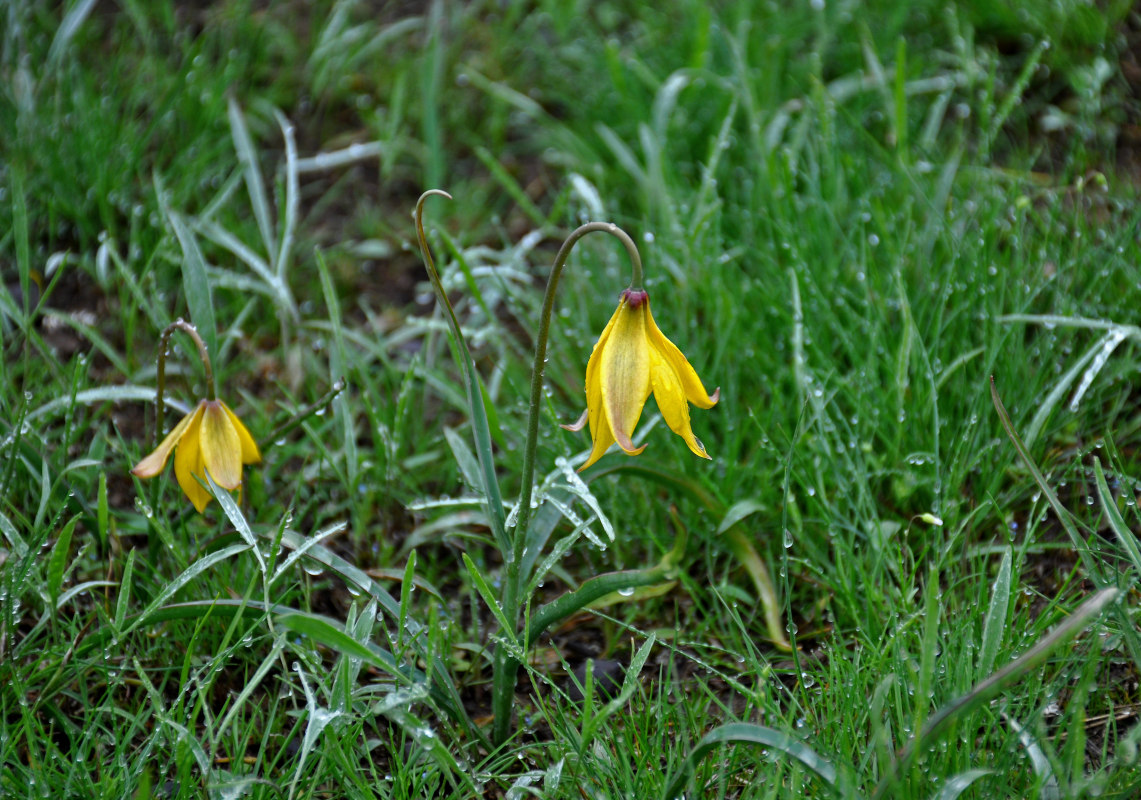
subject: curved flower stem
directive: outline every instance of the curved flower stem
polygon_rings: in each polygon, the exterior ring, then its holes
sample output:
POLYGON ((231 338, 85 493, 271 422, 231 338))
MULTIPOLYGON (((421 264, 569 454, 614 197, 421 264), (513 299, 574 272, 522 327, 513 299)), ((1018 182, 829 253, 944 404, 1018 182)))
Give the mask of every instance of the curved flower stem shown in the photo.
MULTIPOLYGON (((505 553, 506 571, 502 608, 506 619, 518 628, 521 603, 521 589, 528 576, 522 574, 523 553, 531 510, 539 422, 548 339, 555 298, 560 277, 574 245, 586 234, 597 231, 611 233, 623 243, 631 260, 632 276, 629 289, 640 289, 643 281, 642 263, 635 244, 628 234, 612 223, 589 222, 574 230, 563 243, 558 252, 548 279, 537 333, 529 403, 529 415, 516 523, 510 534, 512 552, 505 553)), ((515 682, 519 663, 509 655, 505 647, 498 646, 494 657, 492 701, 494 720, 492 741, 497 745, 504 743, 509 734, 515 682)))
MULTIPOLYGON (((592 222, 581 226, 570 234, 559 249, 547 283, 536 340, 520 496, 514 528, 509 533, 493 517, 502 506, 493 465, 483 461, 491 452, 490 441, 477 448, 484 479, 489 516, 505 563, 505 572, 500 607, 503 621, 512 628, 504 633, 513 640, 519 630, 525 580, 522 564, 532 501, 536 451, 544 372, 551 319, 559 279, 573 246, 586 234, 597 231, 609 233, 620 239, 628 252, 632 268, 631 289, 641 289, 643 278, 641 260, 633 240, 613 223, 592 222)), ((418 240, 430 280, 447 317, 463 372, 477 438, 482 427, 476 417, 484 412, 477 377, 457 319, 447 297, 429 250, 423 228, 422 213, 425 200, 434 194, 451 199, 447 193, 433 189, 422 194, 416 205, 415 218, 418 240)), ((495 745, 501 745, 509 738, 516 679, 520 663, 504 643, 496 646, 493 658, 492 707, 494 717, 492 739, 495 745)), ((661 580, 662 572, 652 571, 626 573, 617 578, 594 582, 550 608, 545 607, 541 616, 542 626, 529 631, 536 633, 570 611, 579 608, 612 589, 646 585, 661 580)))
POLYGON ((590 222, 579 227, 567 237, 557 254, 547 283, 536 340, 535 355, 532 375, 527 436, 524 453, 523 472, 515 539, 515 561, 520 562, 530 513, 538 429, 549 331, 558 283, 572 248, 586 234, 597 231, 607 232, 618 238, 624 245, 630 258, 632 274, 629 289, 640 290, 643 282, 643 272, 640 256, 634 241, 621 229, 612 223, 590 222))
POLYGON ((156 446, 162 434, 164 418, 165 363, 169 347, 169 340, 175 330, 181 330, 189 335, 196 345, 204 368, 208 401, 216 401, 215 380, 207 348, 195 326, 179 318, 166 327, 161 334, 159 352, 157 363, 156 422, 152 447, 156 446))

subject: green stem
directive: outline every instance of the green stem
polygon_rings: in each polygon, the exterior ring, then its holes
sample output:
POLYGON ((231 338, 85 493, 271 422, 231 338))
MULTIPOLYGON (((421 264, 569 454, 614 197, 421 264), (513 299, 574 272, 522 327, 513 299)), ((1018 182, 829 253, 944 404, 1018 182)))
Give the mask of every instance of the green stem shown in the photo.
POLYGON ((196 345, 204 368, 208 401, 216 401, 215 380, 207 348, 195 326, 180 318, 163 329, 160 339, 160 347, 157 361, 156 422, 152 447, 156 447, 162 434, 164 418, 165 366, 171 336, 175 330, 181 330, 189 335, 196 345))
MULTIPOLYGON (((531 510, 539 422, 547 348, 551 319, 559 280, 573 246, 586 234, 597 231, 609 233, 620 239, 629 254, 632 270, 631 289, 640 289, 643 281, 641 260, 635 244, 629 235, 612 223, 590 222, 579 227, 570 234, 559 249, 547 282, 537 335, 531 385, 527 433, 524 454, 521 488, 515 527, 511 532, 511 552, 506 555, 506 575, 502 607, 507 620, 518 627, 520 607, 520 589, 527 577, 520 572, 531 510)), ((501 647, 497 647, 493 669, 493 742, 500 746, 509 736, 515 681, 519 664, 501 647)))
MULTIPOLYGON (((521 488, 516 523, 510 534, 497 532, 497 542, 504 558, 506 574, 503 587, 501 607, 505 621, 517 632, 520 621, 522 588, 527 576, 522 573, 523 554, 531 511, 539 421, 548 338, 558 282, 573 246, 586 234, 597 231, 609 233, 620 239, 628 252, 632 268, 631 289, 640 290, 643 280, 641 260, 633 240, 613 223, 592 222, 581 226, 572 232, 559 249, 547 283, 536 340, 521 488)), ((496 646, 493 661, 492 707, 494 720, 492 741, 500 746, 509 738, 516 677, 520 665, 505 646, 496 646)), ((436 194, 451 199, 449 194, 439 190, 429 190, 420 196, 415 212, 418 239, 428 274, 453 331, 469 390, 469 404, 481 403, 474 375, 468 375, 471 365, 459 324, 449 303, 427 246, 422 220, 422 210, 425 199, 436 194)), ((613 580, 585 585, 562 602, 568 608, 580 608, 586 603, 614 589, 613 580)), ((620 588, 647 585, 641 581, 660 582, 661 574, 651 569, 653 581, 638 571, 620 579, 620 588)), ((544 613, 543 619, 557 618, 563 605, 544 613)), ((488 497, 489 513, 500 502, 498 497, 488 497)), ((485 476, 488 489, 498 491, 493 478, 485 476)), ((481 468, 492 470, 491 464, 481 464, 481 468)))
POLYGON ((527 435, 524 453, 523 472, 518 515, 514 538, 514 561, 520 561, 530 514, 538 430, 548 338, 556 291, 560 277, 571 250, 578 240, 589 233, 597 231, 607 232, 617 237, 624 245, 630 258, 632 275, 629 289, 640 290, 643 282, 643 273, 640 255, 632 239, 622 230, 612 223, 590 222, 581 226, 571 233, 558 251, 547 283, 537 336, 531 386, 527 435))

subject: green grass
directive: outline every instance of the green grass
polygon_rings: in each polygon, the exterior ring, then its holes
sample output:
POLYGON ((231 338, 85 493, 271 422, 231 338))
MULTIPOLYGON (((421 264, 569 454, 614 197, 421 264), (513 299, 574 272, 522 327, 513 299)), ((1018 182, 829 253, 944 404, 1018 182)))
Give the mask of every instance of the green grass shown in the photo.
MULTIPOLYGON (((1139 100, 1117 60, 1136 15, 1126 3, 945 3, 738 3, 717 4, 519 3, 358 4, 66 4, 10 3, 0 37, 0 795, 73 797, 658 797, 686 767, 685 797, 1042 797, 1132 797, 1138 789, 1137 491, 1141 491, 1136 373, 1141 214, 1135 164, 1117 163, 1116 132, 1137 120, 1139 100), (500 481, 509 502, 519 491, 531 351, 543 282, 561 238, 587 218, 616 221, 640 244, 656 320, 722 401, 692 420, 714 461, 696 460, 647 406, 643 456, 607 455, 588 489, 617 535, 604 549, 580 537, 537 590, 536 606, 604 571, 652 566, 688 531, 687 562, 676 587, 659 596, 591 610, 536 642, 517 689, 518 734, 502 752, 486 747, 495 625, 460 555, 495 583, 503 567, 462 454, 473 442, 463 386, 418 256, 409 211, 429 187, 453 194, 426 207, 430 241, 487 390, 500 481), (128 471, 150 448, 158 334, 180 315, 205 329, 220 393, 264 446, 236 507, 195 514, 170 474, 142 483, 128 471), (707 506, 628 466, 662 468, 726 508, 750 510, 742 523, 772 571, 794 653, 773 646, 753 584, 707 506), (895 759, 938 713, 1046 638, 1096 592, 1112 586, 1122 595, 985 702, 967 703, 904 764, 895 759), (621 695, 569 690, 587 658, 629 663, 653 639, 640 674, 620 674, 621 695), (704 735, 738 721, 774 731, 768 745, 726 744, 686 762, 704 735), (991 377, 1048 490, 1016 451, 990 398, 991 377), (798 752, 828 763, 836 790, 798 752)), ((577 246, 559 292, 539 446, 539 479, 585 453, 589 440, 556 427, 580 414, 585 360, 627 281, 625 254, 606 237, 577 246)), ((167 369, 169 398, 190 407, 204 390, 192 344, 176 334, 167 369)), ((552 544, 576 526, 559 516, 552 544)))

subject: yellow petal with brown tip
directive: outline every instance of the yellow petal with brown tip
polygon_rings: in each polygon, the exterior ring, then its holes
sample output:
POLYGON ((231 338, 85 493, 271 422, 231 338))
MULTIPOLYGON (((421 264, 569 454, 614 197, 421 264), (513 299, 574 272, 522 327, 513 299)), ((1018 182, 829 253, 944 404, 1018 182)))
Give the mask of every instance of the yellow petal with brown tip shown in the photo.
POLYGON ((195 418, 202 412, 202 402, 196 408, 182 418, 179 422, 167 435, 154 451, 144 458, 131 469, 131 473, 140 478, 147 479, 157 476, 164 468, 172 452, 186 432, 195 418))

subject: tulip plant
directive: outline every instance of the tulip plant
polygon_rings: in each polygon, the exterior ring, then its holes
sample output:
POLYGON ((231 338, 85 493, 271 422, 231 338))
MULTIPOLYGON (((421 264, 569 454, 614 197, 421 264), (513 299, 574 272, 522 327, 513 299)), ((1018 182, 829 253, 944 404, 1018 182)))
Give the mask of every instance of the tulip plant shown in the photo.
POLYGON ((170 431, 151 453, 130 470, 137 478, 150 479, 161 473, 173 451, 175 460, 175 476, 181 488, 198 512, 202 513, 213 497, 205 486, 208 474, 216 485, 229 491, 241 489, 243 465, 260 462, 261 458, 258 446, 243 423, 227 405, 216 398, 214 376, 207 348, 196 328, 180 318, 166 328, 161 336, 157 366, 156 439, 163 427, 165 364, 171 336, 177 329, 187 333, 196 344, 206 375, 206 397, 170 431))
POLYGON ((654 568, 606 573, 585 581, 580 587, 522 617, 531 593, 551 561, 538 564, 538 551, 546 537, 531 530, 535 459, 548 337, 559 278, 575 243, 590 232, 606 232, 621 240, 629 256, 633 273, 630 286, 621 294, 619 306, 594 347, 585 372, 586 411, 576 424, 562 427, 577 431, 588 424, 593 447, 580 471, 596 463, 615 442, 629 456, 643 452, 645 445, 635 447, 632 437, 646 400, 653 392, 667 425, 684 439, 693 454, 710 458, 691 428, 688 405, 709 409, 718 401, 719 391, 710 395, 679 349, 660 332, 650 312, 649 294, 642 288, 642 264, 635 244, 625 232, 611 223, 590 222, 573 231, 558 251, 547 284, 537 334, 519 500, 510 519, 505 519, 498 480, 494 467, 484 398, 471 356, 427 245, 422 220, 424 203, 430 195, 451 196, 439 190, 428 190, 418 201, 415 214, 420 248, 433 289, 446 317, 465 384, 480 469, 484 507, 506 569, 498 597, 467 555, 463 557, 474 584, 501 626, 494 654, 492 699, 494 719, 492 740, 498 746, 509 737, 516 676, 529 646, 554 623, 612 593, 658 585, 675 577, 686 545, 683 528, 672 551, 654 568))

